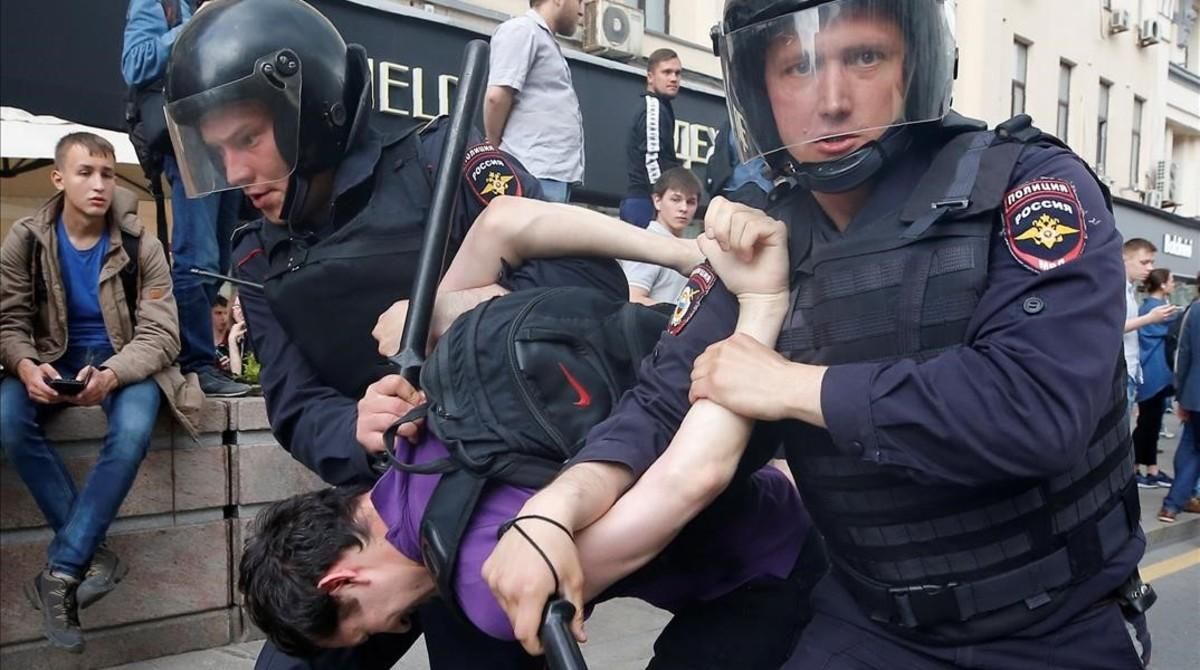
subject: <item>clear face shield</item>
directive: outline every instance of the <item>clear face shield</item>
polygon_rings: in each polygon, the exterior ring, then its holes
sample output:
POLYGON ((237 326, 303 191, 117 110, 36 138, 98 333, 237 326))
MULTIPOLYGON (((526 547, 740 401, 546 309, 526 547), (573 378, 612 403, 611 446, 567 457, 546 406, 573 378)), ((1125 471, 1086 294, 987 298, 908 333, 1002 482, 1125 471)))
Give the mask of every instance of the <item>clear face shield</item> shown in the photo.
POLYGON ((295 169, 299 154, 299 138, 301 91, 300 62, 291 51, 282 51, 261 58, 248 76, 170 103, 165 108, 167 122, 179 170, 188 196, 193 198, 224 190, 250 187, 288 178, 295 169))
POLYGON ((837 0, 741 28, 719 38, 730 113, 743 161, 787 151, 798 164, 835 160, 881 137, 889 128, 941 119, 949 111, 955 59, 952 8, 941 0, 837 0))

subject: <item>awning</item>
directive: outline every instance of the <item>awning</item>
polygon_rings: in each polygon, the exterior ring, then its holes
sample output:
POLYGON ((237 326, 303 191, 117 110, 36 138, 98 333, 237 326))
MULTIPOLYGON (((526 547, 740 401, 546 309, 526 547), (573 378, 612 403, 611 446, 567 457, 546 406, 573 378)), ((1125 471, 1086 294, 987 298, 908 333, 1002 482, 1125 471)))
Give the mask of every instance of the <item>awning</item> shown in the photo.
POLYGON ((18 108, 3 106, 0 110, 0 157, 12 160, 25 160, 54 159, 54 146, 63 135, 73 132, 90 132, 103 137, 113 144, 117 162, 123 164, 138 165, 137 156, 132 144, 124 133, 78 124, 53 116, 37 116, 18 108))

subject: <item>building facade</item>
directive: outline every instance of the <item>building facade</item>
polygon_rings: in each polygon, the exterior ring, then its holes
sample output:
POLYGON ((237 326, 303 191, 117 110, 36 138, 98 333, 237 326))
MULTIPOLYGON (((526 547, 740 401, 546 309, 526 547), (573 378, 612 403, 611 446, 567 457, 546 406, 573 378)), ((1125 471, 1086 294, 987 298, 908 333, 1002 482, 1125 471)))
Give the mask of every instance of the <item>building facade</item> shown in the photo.
MULTIPOLYGON (((1117 200, 1118 224, 1127 237, 1144 236, 1159 246, 1161 262, 1182 277, 1194 277, 1200 262, 1200 32, 1197 28, 1200 0, 959 0, 954 3, 960 58, 955 105, 960 112, 995 124, 1019 112, 1029 113, 1042 129, 1063 137, 1106 181, 1117 200)), ((584 0, 604 11, 620 5, 643 17, 640 38, 598 49, 595 35, 605 33, 595 20, 561 41, 576 77, 588 139, 588 165, 581 197, 594 204, 615 204, 623 189, 623 155, 614 137, 623 137, 625 118, 640 91, 646 55, 663 46, 678 51, 685 69, 684 88, 677 105, 676 150, 686 165, 702 173, 724 115, 719 62, 711 53, 710 27, 719 21, 724 0, 584 0)), ((528 10, 529 0, 309 0, 331 15, 350 40, 365 43, 372 58, 377 113, 389 122, 412 123, 449 109, 458 61, 457 52, 467 39, 489 36, 500 22, 528 10)), ((121 16, 107 9, 86 9, 67 21, 36 0, 16 0, 2 4, 4 67, 0 80, 0 104, 118 130, 123 89, 117 69, 121 16), (89 62, 39 60, 41 72, 11 67, 34 56, 23 52, 21 35, 44 28, 68 39, 98 42, 89 62)), ((31 196, 15 207, 19 180, 6 179, 2 224, 38 200, 31 196)))

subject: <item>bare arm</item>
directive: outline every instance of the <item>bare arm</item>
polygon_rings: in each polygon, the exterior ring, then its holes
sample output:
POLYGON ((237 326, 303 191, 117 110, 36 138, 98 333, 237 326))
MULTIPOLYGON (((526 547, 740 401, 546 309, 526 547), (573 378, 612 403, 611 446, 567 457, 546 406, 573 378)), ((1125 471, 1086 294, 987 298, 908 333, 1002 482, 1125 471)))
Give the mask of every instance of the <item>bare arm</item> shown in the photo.
POLYGON ((515 90, 507 86, 494 85, 487 88, 484 101, 483 110, 485 134, 487 141, 497 147, 500 146, 504 130, 515 100, 515 90))
MULTIPOLYGON (((516 267, 530 259, 563 256, 594 256, 623 258, 668 266, 685 273, 704 259, 694 240, 682 240, 658 235, 585 208, 521 198, 503 196, 494 199, 472 225, 439 287, 431 334, 431 344, 458 316, 485 300, 505 292, 496 282, 505 262, 516 267)), ((409 301, 398 301, 381 315, 372 334, 379 343, 379 351, 384 355, 391 355, 398 351, 409 301)))
POLYGON ((661 236, 589 209, 568 205, 505 196, 493 200, 472 226, 439 288, 440 293, 483 286, 494 281, 502 268, 501 260, 517 266, 529 259, 565 256, 600 256, 645 262, 672 268, 684 274, 704 259, 694 240, 685 240, 661 236))
POLYGON ((650 298, 648 290, 639 286, 630 285, 629 289, 630 301, 636 303, 646 305, 653 305, 658 304, 656 301, 650 298))
MULTIPOLYGON (((608 512, 578 535, 577 542, 584 579, 583 598, 589 601, 612 584, 643 566, 664 549, 683 527, 710 503, 730 482, 749 438, 752 422, 706 399, 692 406, 666 451, 637 482, 608 512)), ((773 349, 787 309, 787 294, 774 301, 742 303, 736 332, 746 334, 773 349)))
POLYGON ((1159 306, 1150 311, 1144 315, 1125 321, 1124 333, 1139 329, 1145 326, 1162 323, 1170 319, 1176 312, 1179 308, 1173 305, 1168 304, 1159 306))

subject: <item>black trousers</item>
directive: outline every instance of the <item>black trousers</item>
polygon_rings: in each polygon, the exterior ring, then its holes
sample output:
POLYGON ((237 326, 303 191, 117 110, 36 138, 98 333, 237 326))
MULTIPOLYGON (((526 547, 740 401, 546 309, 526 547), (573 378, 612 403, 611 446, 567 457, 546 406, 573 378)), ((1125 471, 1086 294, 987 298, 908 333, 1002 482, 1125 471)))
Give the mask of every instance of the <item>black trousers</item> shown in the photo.
POLYGON ((1169 385, 1153 396, 1137 403, 1139 410, 1133 437, 1135 453, 1135 463, 1141 465, 1157 465, 1157 449, 1159 436, 1162 426, 1166 400, 1173 392, 1173 388, 1169 385))

